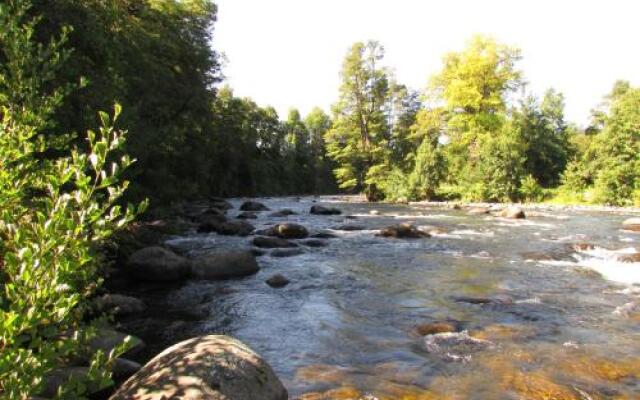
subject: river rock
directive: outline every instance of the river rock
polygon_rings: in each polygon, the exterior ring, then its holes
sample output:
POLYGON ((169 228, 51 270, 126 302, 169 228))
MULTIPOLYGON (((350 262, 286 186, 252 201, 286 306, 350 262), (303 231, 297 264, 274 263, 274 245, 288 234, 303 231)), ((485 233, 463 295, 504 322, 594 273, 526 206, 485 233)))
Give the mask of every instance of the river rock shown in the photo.
POLYGON ((326 207, 319 205, 314 205, 310 208, 310 212, 311 214, 320 215, 339 215, 343 212, 342 211, 336 208, 326 207))
POLYGON ((290 209, 284 209, 280 210, 269 215, 272 217, 284 217, 292 215, 297 215, 297 213, 290 209))
POLYGON ((637 253, 623 254, 618 256, 618 260, 621 262, 628 263, 640 263, 640 253, 636 252, 637 253))
POLYGON ((497 213, 497 216, 505 218, 514 219, 522 219, 526 218, 526 216, 524 212, 521 208, 517 207, 508 207, 504 209, 497 213))
POLYGON ((264 248, 288 248, 297 247, 297 244, 281 238, 276 237, 264 236, 256 236, 252 242, 254 246, 264 248))
POLYGON ((127 400, 131 399, 142 400, 178 399, 201 400, 288 400, 288 393, 269 365, 257 354, 241 342, 228 336, 216 335, 209 335, 194 338, 177 344, 166 349, 150 361, 137 373, 125 382, 109 400, 127 400))
POLYGON ((238 221, 230 221, 205 225, 200 225, 198 228, 198 232, 215 232, 222 235, 239 236, 247 236, 252 233, 256 229, 253 225, 245 221, 242 220, 238 221))
POLYGON ((417 325, 412 329, 411 333, 417 336, 424 336, 434 334, 450 332, 454 332, 457 330, 455 324, 448 322, 435 322, 433 323, 424 323, 417 325))
POLYGON ((259 268, 254 255, 249 251, 236 250, 232 251, 224 251, 208 254, 205 256, 192 260, 191 265, 191 276, 197 279, 212 280, 247 276, 258 272, 259 268))
POLYGON ((625 230, 627 230, 636 232, 640 232, 640 218, 636 217, 637 218, 631 218, 627 219, 622 223, 624 231, 625 230))
POLYGON ((255 201, 246 201, 240 206, 240 210, 243 211, 268 211, 269 209, 267 206, 262 203, 255 201))
POLYGON ((105 312, 111 312, 112 314, 122 316, 142 312, 146 310, 146 306, 144 302, 137 298, 119 294, 104 294, 96 299, 95 303, 98 310, 105 312))
POLYGON ((380 211, 375 209, 371 210, 369 212, 370 215, 376 216, 380 215, 380 211))
POLYGON ((394 225, 381 229, 377 236, 399 238, 426 238, 431 236, 428 233, 420 230, 413 225, 406 223, 403 223, 394 225))
POLYGON ((153 246, 144 248, 133 253, 129 258, 127 262, 127 270, 133 277, 139 280, 156 281, 173 281, 185 278, 189 271, 189 263, 187 259, 177 255, 171 251, 159 246, 153 246))
POLYGON ((99 330, 96 336, 90 339, 88 343, 90 349, 94 353, 101 349, 106 355, 122 343, 129 337, 130 349, 125 353, 130 356, 138 353, 145 347, 145 343, 140 339, 138 337, 121 332, 109 328, 105 328, 99 330))
POLYGON ((290 223, 283 224, 279 224, 274 227, 275 236, 286 239, 295 239, 306 238, 309 234, 307 230, 304 226, 298 224, 290 223))
POLYGON ((588 243, 575 243, 571 245, 570 244, 571 249, 578 252, 590 251, 595 249, 595 245, 588 243))
POLYGON ((283 258, 284 257, 289 257, 303 254, 304 252, 305 251, 299 248, 291 248, 289 249, 278 249, 274 250, 269 254, 273 257, 283 258))
POLYGON ((215 208, 222 210, 226 210, 234 208, 233 207, 231 203, 227 201, 222 198, 214 198, 216 199, 211 199, 210 207, 215 208))
POLYGON ((113 364, 112 371, 114 380, 119 381, 123 381, 127 379, 134 374, 140 370, 142 366, 138 363, 134 361, 122 358, 116 358, 113 364))
POLYGON ((479 215, 488 214, 490 213, 490 209, 486 207, 472 207, 466 212, 470 215, 479 215))
POLYGON ((256 212, 248 211, 244 211, 237 215, 236 218, 241 219, 257 219, 257 215, 256 212))
MULTIPOLYGON (((86 377, 89 373, 89 367, 77 366, 73 367, 66 367, 54 369, 54 370, 44 376, 43 380, 42 391, 38 394, 45 398, 55 398, 59 388, 74 378, 86 377)), ((90 393, 96 391, 88 388, 90 393)))
POLYGON ((265 281, 270 286, 274 288, 281 288, 285 286, 291 282, 287 279, 287 278, 280 274, 275 274, 265 281))

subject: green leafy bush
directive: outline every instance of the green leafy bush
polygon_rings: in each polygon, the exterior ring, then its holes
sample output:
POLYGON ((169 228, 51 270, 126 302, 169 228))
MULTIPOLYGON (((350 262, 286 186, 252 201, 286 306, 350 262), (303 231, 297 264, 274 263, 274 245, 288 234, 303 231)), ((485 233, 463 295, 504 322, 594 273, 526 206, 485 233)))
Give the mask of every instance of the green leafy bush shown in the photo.
POLYGON ((544 192, 542 188, 537 181, 531 174, 521 180, 520 189, 519 189, 522 200, 529 202, 541 202, 544 198, 544 192))
POLYGON ((112 120, 107 113, 100 113, 101 127, 97 132, 88 131, 85 150, 70 146, 70 135, 49 136, 46 140, 42 133, 53 128, 50 121, 67 88, 50 88, 56 72, 63 64, 68 53, 62 50, 66 35, 46 46, 35 44, 32 39, 36 19, 28 19, 29 4, 23 1, 10 1, 0 5, 0 100, 0 253, 2 257, 0 276, 0 394, 3 398, 16 399, 37 395, 42 388, 43 378, 55 368, 84 357, 90 369, 89 375, 74 378, 59 389, 58 398, 80 398, 89 388, 97 390, 109 383, 109 365, 121 349, 105 354, 87 355, 84 345, 96 329, 83 322, 86 307, 85 300, 99 285, 98 270, 101 260, 97 249, 102 240, 131 220, 136 212, 131 206, 124 210, 116 203, 128 184, 120 181, 121 172, 133 162, 125 155, 113 161, 124 140, 124 135, 112 127, 121 110, 117 106, 112 120), (47 157, 45 151, 55 147, 68 150, 64 157, 47 157))

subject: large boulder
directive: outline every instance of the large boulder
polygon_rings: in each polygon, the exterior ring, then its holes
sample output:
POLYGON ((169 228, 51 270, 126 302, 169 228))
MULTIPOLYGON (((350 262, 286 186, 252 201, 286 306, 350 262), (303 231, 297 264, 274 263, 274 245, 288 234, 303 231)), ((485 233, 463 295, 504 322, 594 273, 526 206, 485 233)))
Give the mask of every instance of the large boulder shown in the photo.
POLYGON ((104 294, 96 299, 95 302, 97 309, 104 312, 109 312, 115 315, 127 315, 142 312, 146 310, 146 306, 144 302, 137 298, 119 294, 104 294))
POLYGON ((267 206, 262 203, 255 201, 246 201, 240 206, 240 210, 243 211, 268 211, 269 209, 267 206))
POLYGON ((213 280, 247 276, 257 273, 260 269, 252 252, 239 250, 227 251, 212 253, 202 257, 193 260, 191 264, 191 276, 197 279, 213 280))
POLYGON ((131 275, 138 280, 155 281, 174 281, 186 277, 189 271, 189 263, 187 259, 180 256, 165 248, 158 246, 153 246, 144 248, 133 253, 129 258, 127 262, 127 269, 131 275))
POLYGON ((400 224, 394 225, 381 229, 377 236, 399 238, 425 238, 430 237, 430 234, 421 230, 420 230, 413 225, 406 223, 402 223, 400 224))
POLYGON ((635 217, 637 218, 630 218, 623 221, 623 229, 629 231, 640 232, 640 218, 635 217))
POLYGON ((311 214, 322 215, 339 215, 343 212, 342 211, 336 208, 325 207, 320 205, 314 205, 310 208, 310 212, 311 214))
POLYGON ((297 247, 297 244, 281 238, 268 236, 256 236, 252 242, 254 246, 262 248, 286 248, 297 247))
POLYGON ((198 400, 287 400, 288 393, 269 365, 257 354, 241 342, 228 336, 216 335, 208 335, 186 340, 168 348, 154 358, 122 385, 109 400, 127 400, 131 399, 142 400, 179 399, 198 400))
POLYGON ((525 212, 520 208, 518 207, 508 207, 504 209, 497 213, 497 216, 505 218, 514 219, 522 219, 526 218, 525 212))

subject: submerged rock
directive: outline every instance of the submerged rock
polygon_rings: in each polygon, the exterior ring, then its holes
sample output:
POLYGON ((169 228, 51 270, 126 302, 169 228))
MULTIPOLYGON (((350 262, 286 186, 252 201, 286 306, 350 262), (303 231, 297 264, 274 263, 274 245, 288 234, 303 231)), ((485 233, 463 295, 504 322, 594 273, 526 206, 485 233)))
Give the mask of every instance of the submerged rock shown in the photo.
POLYGON ((274 288, 280 288, 285 286, 291 282, 287 279, 287 278, 280 274, 275 274, 265 281, 270 286, 274 288))
POLYGON ((258 355, 242 342, 227 336, 217 335, 208 335, 186 340, 168 348, 155 357, 120 387, 109 400, 126 400, 130 399, 143 400, 177 399, 204 400, 287 400, 288 393, 269 365, 258 355))
POLYGON ((477 215, 490 214, 490 208, 486 207, 472 207, 466 212, 470 215, 477 215))
POLYGON ((297 247, 297 244, 281 238, 268 236, 256 236, 252 242, 254 246, 262 248, 288 248, 297 247))
POLYGON ((440 333, 454 332, 457 330, 455 325, 450 322, 436 322, 432 323, 424 323, 417 325, 412 329, 411 333, 417 336, 423 336, 440 333))
POLYGON ((290 209, 283 209, 276 212, 270 214, 269 216, 274 217, 284 217, 292 215, 297 215, 297 213, 290 209))
POLYGON ((160 246, 152 246, 137 251, 130 256, 127 262, 127 269, 130 275, 139 280, 156 281, 174 281, 186 277, 189 271, 189 264, 188 260, 160 246))
POLYGON ((420 230, 411 224, 405 223, 394 225, 381 229, 377 236, 399 238, 427 238, 432 236, 426 232, 420 230))
POLYGON ((640 218, 636 217, 635 218, 631 218, 627 219, 622 223, 624 231, 625 230, 636 232, 640 232, 640 218))
POLYGON ((262 203, 255 201, 246 201, 240 206, 240 210, 243 211, 268 211, 269 209, 267 206, 262 203))
POLYGON ((310 208, 310 212, 311 214, 320 215, 338 215, 342 214, 342 211, 336 208, 326 207, 319 205, 314 205, 310 208))
POLYGON ((514 219, 525 219, 526 217, 525 212, 521 209, 523 208, 515 207, 508 207, 504 209, 497 213, 497 216, 505 218, 514 219))
POLYGON ((425 336, 424 341, 424 349, 429 353, 437 355, 449 361, 457 361, 466 362, 470 361, 473 353, 494 348, 496 346, 490 341, 469 336, 468 332, 465 331, 461 332, 448 332, 432 334, 425 336))
POLYGON ((193 260, 191 264, 191 276, 197 279, 212 280, 247 276, 258 272, 260 268, 257 263, 254 255, 249 251, 236 251, 228 251, 213 253, 193 260))
POLYGON ((513 304, 514 301, 512 297, 507 295, 497 295, 489 297, 478 297, 460 296, 454 297, 455 302, 464 303, 480 305, 491 304, 498 304, 502 305, 513 304))

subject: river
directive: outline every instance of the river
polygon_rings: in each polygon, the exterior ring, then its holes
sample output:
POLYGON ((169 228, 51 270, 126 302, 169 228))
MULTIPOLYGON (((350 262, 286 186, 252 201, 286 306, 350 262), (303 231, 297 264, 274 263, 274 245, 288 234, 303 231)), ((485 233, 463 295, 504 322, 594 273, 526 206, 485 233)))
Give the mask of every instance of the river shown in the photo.
MULTIPOLYGON (((309 215, 314 198, 260 198, 272 211, 288 208, 299 214, 277 219, 264 212, 251 222, 259 229, 283 222, 301 223, 312 232, 328 230, 337 236, 320 248, 306 248, 303 254, 290 257, 259 256, 260 273, 246 278, 214 282, 190 281, 165 293, 167 313, 173 308, 197 310, 202 316, 178 323, 181 336, 218 333, 236 336, 263 356, 281 378, 293 398, 320 399, 640 399, 640 264, 619 261, 624 255, 634 253, 639 246, 640 234, 620 230, 625 214, 555 209, 518 221, 486 215, 469 215, 467 211, 433 206, 359 203, 348 197, 323 198, 318 201, 344 211, 338 216, 309 215), (374 236, 379 228, 408 221, 434 234, 425 239, 394 239, 374 236), (437 323, 453 327, 454 332, 422 336, 416 327, 437 323), (264 281, 279 272, 292 282, 280 290, 268 286, 264 281), (332 229, 344 224, 359 225, 364 230, 348 231, 332 229)), ((251 238, 192 233, 170 239, 167 244, 192 257, 220 248, 248 248, 251 238)), ((228 215, 235 215, 241 200, 236 198, 228 215)))

